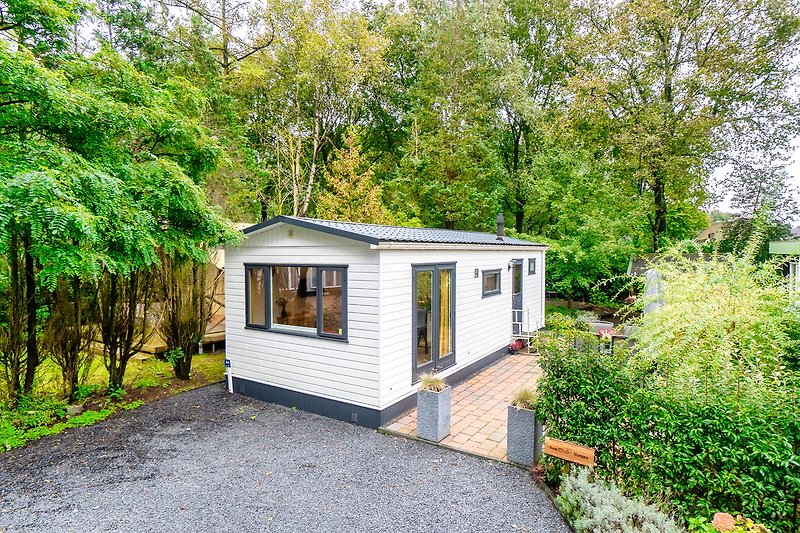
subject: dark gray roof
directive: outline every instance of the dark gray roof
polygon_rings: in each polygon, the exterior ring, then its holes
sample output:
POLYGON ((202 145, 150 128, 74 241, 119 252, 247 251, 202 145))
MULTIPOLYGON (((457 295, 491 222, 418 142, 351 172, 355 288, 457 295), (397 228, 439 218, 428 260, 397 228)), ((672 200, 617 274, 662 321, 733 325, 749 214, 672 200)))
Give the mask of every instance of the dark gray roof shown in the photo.
MULTIPOLYGON (((639 277, 644 276, 651 267, 651 264, 660 256, 657 254, 648 254, 638 257, 632 257, 629 263, 627 274, 630 276, 639 277)), ((682 258, 687 261, 710 261, 715 260, 715 256, 710 254, 696 253, 688 253, 682 254, 682 258)), ((674 259, 667 257, 664 259, 668 262, 674 262, 674 259)))
POLYGON ((411 243, 492 245, 503 246, 544 246, 529 241, 508 237, 498 238, 496 234, 488 233, 428 228, 419 228, 335 221, 287 216, 282 215, 244 229, 244 235, 281 223, 315 230, 371 244, 377 244, 393 242, 411 243))

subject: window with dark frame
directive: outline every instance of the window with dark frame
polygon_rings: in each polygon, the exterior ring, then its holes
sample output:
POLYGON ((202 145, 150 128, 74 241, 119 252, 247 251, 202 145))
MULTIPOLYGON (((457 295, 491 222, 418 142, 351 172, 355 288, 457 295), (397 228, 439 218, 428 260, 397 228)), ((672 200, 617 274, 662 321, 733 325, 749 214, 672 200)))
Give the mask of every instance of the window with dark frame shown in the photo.
POLYGON ((528 274, 531 275, 535 275, 536 273, 536 258, 529 258, 528 263, 528 274))
POLYGON ((342 266, 280 265, 246 265, 246 326, 278 332, 347 340, 347 268, 342 266))
POLYGON ((484 297, 495 295, 501 293, 501 269, 497 269, 493 270, 484 270, 482 274, 482 293, 484 297))

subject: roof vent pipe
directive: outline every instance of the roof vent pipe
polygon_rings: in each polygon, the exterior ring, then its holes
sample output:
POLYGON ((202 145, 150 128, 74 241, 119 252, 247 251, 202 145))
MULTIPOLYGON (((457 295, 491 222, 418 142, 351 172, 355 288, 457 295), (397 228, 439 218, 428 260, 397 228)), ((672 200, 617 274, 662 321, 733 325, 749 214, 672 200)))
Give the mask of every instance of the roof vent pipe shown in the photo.
POLYGON ((497 219, 497 240, 502 240, 504 236, 504 216, 502 212, 498 214, 497 219))

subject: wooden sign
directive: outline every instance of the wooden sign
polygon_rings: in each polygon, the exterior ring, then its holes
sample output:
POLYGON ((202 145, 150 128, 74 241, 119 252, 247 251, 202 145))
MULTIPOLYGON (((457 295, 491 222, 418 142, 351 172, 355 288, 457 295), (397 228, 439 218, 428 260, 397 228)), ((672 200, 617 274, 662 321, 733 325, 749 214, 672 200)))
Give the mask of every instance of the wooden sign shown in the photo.
POLYGON ((582 465, 591 467, 595 466, 595 449, 565 441, 551 438, 545 438, 544 443, 544 453, 559 458, 582 465))

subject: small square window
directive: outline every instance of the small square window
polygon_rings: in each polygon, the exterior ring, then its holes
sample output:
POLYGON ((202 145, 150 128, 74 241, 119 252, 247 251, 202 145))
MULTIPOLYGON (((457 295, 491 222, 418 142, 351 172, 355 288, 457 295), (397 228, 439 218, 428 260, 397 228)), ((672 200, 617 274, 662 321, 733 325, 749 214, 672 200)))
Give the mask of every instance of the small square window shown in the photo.
POLYGON ((500 268, 495 270, 489 270, 483 271, 482 285, 483 289, 482 293, 484 298, 485 297, 501 293, 501 272, 500 268))
POLYGON ((532 275, 536 274, 536 258, 529 258, 528 263, 528 275, 532 275))

